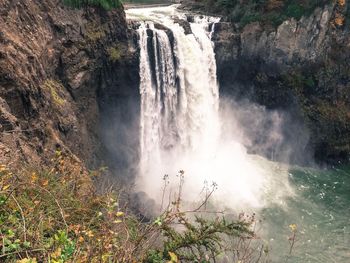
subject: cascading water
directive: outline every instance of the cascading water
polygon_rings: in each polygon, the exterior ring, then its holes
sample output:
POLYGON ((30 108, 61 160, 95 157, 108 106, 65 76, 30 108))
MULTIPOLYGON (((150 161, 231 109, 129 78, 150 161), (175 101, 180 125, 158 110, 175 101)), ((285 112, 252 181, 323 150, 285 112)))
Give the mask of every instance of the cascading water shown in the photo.
MULTIPOLYGON (((177 11, 174 6, 154 8, 132 9, 126 11, 128 18, 139 21, 140 71, 141 110, 140 117, 140 171, 136 183, 137 190, 142 191, 159 203, 162 197, 162 175, 175 176, 180 169, 185 170, 185 183, 183 191, 183 200, 190 202, 197 199, 205 181, 218 183, 218 188, 213 197, 213 202, 219 209, 226 208, 236 211, 257 212, 260 217, 265 219, 261 235, 272 247, 272 262, 285 262, 287 255, 289 262, 346 262, 350 257, 348 246, 350 239, 348 225, 350 213, 349 206, 349 192, 350 178, 348 169, 325 172, 310 169, 290 168, 285 165, 271 162, 261 157, 248 154, 243 144, 246 139, 235 116, 240 112, 236 109, 226 112, 219 105, 219 89, 217 84, 215 55, 211 37, 214 33, 217 18, 191 15, 190 21, 185 30, 179 23, 188 18, 182 13, 177 11), (298 237, 292 259, 289 255, 290 246, 288 240, 290 234, 289 225, 294 223, 298 224, 298 237)), ((281 139, 277 128, 272 137, 281 139)), ((276 117, 276 128, 282 121, 276 117)), ((255 111, 254 119, 259 118, 255 111)))
POLYGON ((219 89, 216 77, 216 65, 214 47, 211 38, 218 18, 199 16, 192 17, 193 22, 188 23, 184 14, 177 12, 173 6, 153 9, 136 9, 127 11, 129 18, 141 20, 138 31, 139 35, 140 55, 141 130, 140 145, 141 150, 140 171, 137 183, 138 189, 144 191, 153 199, 160 200, 162 176, 166 174, 175 175, 182 168, 186 173, 184 196, 185 200, 194 200, 203 187, 204 181, 218 183, 218 188, 213 201, 227 200, 225 207, 232 209, 245 209, 263 207, 265 202, 272 197, 269 193, 273 188, 275 201, 280 202, 279 198, 288 187, 287 182, 281 175, 279 180, 272 180, 271 170, 280 168, 266 161, 262 164, 271 166, 268 173, 261 163, 261 159, 255 156, 248 156, 245 149, 232 134, 224 134, 222 127, 223 121, 220 117, 219 102, 219 89), (174 22, 180 20, 187 25, 186 31, 178 22, 174 22))

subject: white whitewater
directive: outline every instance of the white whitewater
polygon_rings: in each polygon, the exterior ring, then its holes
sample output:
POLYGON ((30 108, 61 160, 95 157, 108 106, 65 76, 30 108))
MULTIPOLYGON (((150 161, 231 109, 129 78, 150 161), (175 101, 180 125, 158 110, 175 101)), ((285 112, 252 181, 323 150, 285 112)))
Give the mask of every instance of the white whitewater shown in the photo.
POLYGON ((218 18, 196 16, 190 24, 192 34, 185 34, 185 30, 173 18, 186 19, 185 15, 177 11, 174 6, 154 8, 130 9, 126 11, 128 18, 140 21, 139 34, 140 56, 140 90, 141 96, 140 139, 141 158, 140 163, 140 174, 136 183, 138 189, 147 193, 153 199, 160 200, 163 175, 167 174, 175 180, 175 176, 180 169, 185 171, 185 199, 189 201, 196 199, 203 188, 205 182, 214 182, 218 184, 218 189, 215 193, 214 198, 220 206, 235 209, 259 208, 265 206, 267 202, 282 202, 281 197, 289 190, 286 169, 256 156, 249 156, 236 136, 238 127, 234 118, 222 120, 219 105, 219 89, 216 76, 216 64, 213 44, 211 40, 218 18), (226 122, 232 122, 233 131, 224 133, 222 125, 226 122))

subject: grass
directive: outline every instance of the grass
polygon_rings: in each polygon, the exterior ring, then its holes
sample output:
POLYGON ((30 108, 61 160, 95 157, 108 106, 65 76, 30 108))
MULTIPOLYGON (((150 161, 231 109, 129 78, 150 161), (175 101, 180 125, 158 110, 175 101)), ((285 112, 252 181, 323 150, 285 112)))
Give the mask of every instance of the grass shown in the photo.
POLYGON ((119 202, 121 193, 113 188, 100 192, 94 186, 104 171, 89 172, 84 169, 79 161, 69 155, 57 150, 51 161, 53 163, 47 167, 25 167, 19 171, 13 171, 5 165, 0 166, 0 242, 0 262, 50 262, 54 263, 75 262, 211 262, 227 254, 237 261, 250 259, 256 262, 266 262, 267 255, 266 249, 258 243, 256 247, 252 246, 257 238, 253 231, 254 217, 247 220, 232 220, 219 213, 209 217, 202 211, 211 194, 209 194, 197 208, 189 211, 182 210, 181 191, 184 180, 183 171, 179 175, 180 181, 178 190, 173 199, 159 216, 152 219, 147 223, 143 222, 119 202), (228 245, 232 241, 239 245, 228 245))

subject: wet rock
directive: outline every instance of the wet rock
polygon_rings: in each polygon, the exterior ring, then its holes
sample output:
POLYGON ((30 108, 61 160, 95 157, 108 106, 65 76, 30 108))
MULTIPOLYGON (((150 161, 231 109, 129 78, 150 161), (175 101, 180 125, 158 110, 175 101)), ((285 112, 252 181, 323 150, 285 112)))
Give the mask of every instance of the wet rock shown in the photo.
POLYGON ((297 130, 305 130, 310 139, 291 154, 291 159, 296 162, 302 163, 315 158, 320 162, 348 162, 350 153, 350 101, 348 92, 350 83, 350 73, 348 69, 350 61, 350 51, 348 47, 350 40, 349 27, 334 27, 334 18, 337 11, 332 4, 322 9, 318 8, 309 17, 303 17, 298 21, 292 19, 285 21, 276 29, 266 28, 259 23, 251 23, 240 29, 229 23, 217 23, 213 37, 217 61, 218 75, 222 96, 233 97, 240 101, 248 99, 253 102, 266 106, 270 110, 277 110, 285 112, 289 115, 284 136, 291 141, 299 142, 300 134, 297 130), (298 129, 293 123, 299 123, 298 129), (312 156, 308 158, 310 152, 312 156))
POLYGON ((183 28, 186 35, 191 34, 192 34, 192 30, 189 22, 185 20, 177 18, 176 19, 175 17, 174 22, 177 23, 183 28))

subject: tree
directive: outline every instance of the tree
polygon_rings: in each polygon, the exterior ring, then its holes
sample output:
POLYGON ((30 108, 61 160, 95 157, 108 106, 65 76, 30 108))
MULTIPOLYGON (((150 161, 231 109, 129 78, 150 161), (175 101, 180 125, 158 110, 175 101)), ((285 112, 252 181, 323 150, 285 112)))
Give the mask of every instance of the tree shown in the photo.
POLYGON ((63 0, 64 4, 75 8, 81 8, 89 6, 99 6, 107 10, 109 10, 114 8, 118 8, 122 5, 121 4, 120 0, 63 0))

